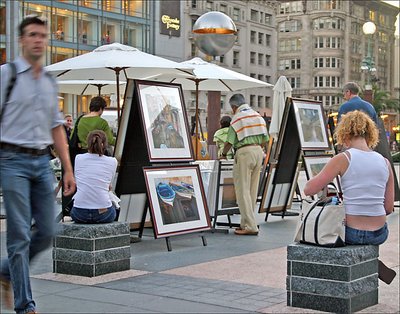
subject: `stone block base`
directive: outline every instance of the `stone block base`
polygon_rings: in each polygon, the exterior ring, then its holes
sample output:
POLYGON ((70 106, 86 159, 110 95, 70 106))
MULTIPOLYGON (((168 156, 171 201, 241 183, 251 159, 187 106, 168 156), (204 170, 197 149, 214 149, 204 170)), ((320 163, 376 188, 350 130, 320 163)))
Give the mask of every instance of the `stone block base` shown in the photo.
POLYGON ((378 303, 378 246, 348 246, 341 248, 326 248, 301 244, 293 244, 288 246, 287 257, 287 305, 291 306, 331 312, 349 313, 360 310, 378 303))
POLYGON ((91 277, 97 276, 119 271, 130 270, 130 232, 128 223, 123 223, 115 222, 106 224, 86 224, 64 223, 60 225, 61 229, 54 241, 53 252, 53 272, 58 273, 91 277))

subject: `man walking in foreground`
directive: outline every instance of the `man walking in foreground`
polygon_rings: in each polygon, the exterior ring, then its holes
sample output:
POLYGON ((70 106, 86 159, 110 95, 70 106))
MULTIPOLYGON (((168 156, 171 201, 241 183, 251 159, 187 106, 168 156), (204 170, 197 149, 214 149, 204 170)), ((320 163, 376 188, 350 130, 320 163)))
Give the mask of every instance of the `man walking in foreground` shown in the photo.
POLYGON ((227 141, 220 158, 225 158, 232 145, 236 150, 233 172, 235 191, 241 217, 240 227, 235 229, 235 234, 240 235, 258 235, 258 229, 254 213, 260 176, 260 172, 263 161, 263 151, 262 147, 268 142, 269 138, 266 126, 265 120, 245 102, 245 97, 241 94, 234 94, 229 101, 234 114, 231 124, 228 131, 227 141))
POLYGON ((14 292, 14 310, 18 313, 36 313, 36 306, 32 296, 29 275, 29 263, 32 258, 50 246, 56 230, 53 187, 53 176, 49 164, 49 145, 54 144, 64 167, 64 194, 71 194, 75 189, 72 167, 69 158, 67 142, 62 120, 58 107, 56 82, 43 68, 42 59, 46 51, 48 39, 47 22, 36 16, 31 16, 24 19, 19 26, 19 39, 23 55, 10 64, 1 65, 0 140, 0 184, 2 188, 7 220, 7 245, 8 259, 2 260, 0 278, 3 290, 3 306, 12 307, 11 286, 14 292), (32 218, 35 220, 35 228, 31 231, 32 218))

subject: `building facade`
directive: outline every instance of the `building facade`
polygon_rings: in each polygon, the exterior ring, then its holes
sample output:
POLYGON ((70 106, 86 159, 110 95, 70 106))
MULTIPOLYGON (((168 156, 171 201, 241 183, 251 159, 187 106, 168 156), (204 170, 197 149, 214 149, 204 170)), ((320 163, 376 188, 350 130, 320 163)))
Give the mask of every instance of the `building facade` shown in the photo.
MULTIPOLYGON (((224 1, 202 0, 177 1, 168 1, 168 6, 163 6, 164 1, 156 1, 155 16, 155 54, 176 61, 190 60, 195 57, 200 57, 205 60, 269 83, 274 83, 276 79, 276 39, 275 17, 276 1, 224 1), (238 29, 238 37, 233 47, 224 55, 213 58, 202 53, 195 44, 192 34, 193 25, 200 16, 209 11, 218 11, 230 16, 238 29), (162 17, 166 15, 172 18, 177 18, 179 13, 180 29, 179 33, 174 30, 170 32, 163 31, 162 17), (177 13, 171 17, 170 11, 177 13), (171 9, 174 5, 176 9, 171 9)), ((258 88, 239 91, 245 95, 250 105, 260 112, 266 112, 270 116, 272 104, 272 88, 258 88)), ((203 128, 206 124, 206 111, 208 98, 206 91, 200 91, 199 98, 200 117, 203 128)), ((189 116, 194 116, 196 95, 195 91, 184 91, 186 105, 189 116)), ((228 101, 233 92, 221 92, 221 114, 231 113, 228 101)))
MULTIPOLYGON (((13 60, 19 53, 17 27, 24 16, 33 14, 46 18, 49 23, 50 35, 48 50, 45 57, 45 65, 50 64, 88 52, 103 44, 118 42, 132 46, 146 52, 151 52, 152 39, 150 30, 151 2, 144 0, 105 0, 101 1, 93 0, 35 1, 23 1, 0 0, 0 42, 1 64, 13 60)), ((77 114, 88 111, 88 97, 78 97, 66 95, 61 95, 60 106, 61 111, 77 114)))
POLYGON ((395 82, 395 73, 399 70, 394 67, 395 55, 394 43, 395 39, 395 21, 400 9, 379 1, 338 0, 334 1, 319 0, 307 1, 287 1, 281 0, 279 6, 276 17, 278 34, 278 75, 285 75, 291 83, 293 88, 292 96, 320 100, 327 111, 336 110, 342 102, 342 86, 349 81, 357 82, 362 88, 368 83, 368 75, 372 75, 369 79, 378 85, 380 89, 388 91, 394 96, 395 82), (375 63, 376 72, 366 73, 361 71, 362 60, 368 55, 368 44, 370 44, 370 52, 375 63), (364 35, 362 28, 363 24, 371 20, 376 26, 376 32, 372 35, 364 35))

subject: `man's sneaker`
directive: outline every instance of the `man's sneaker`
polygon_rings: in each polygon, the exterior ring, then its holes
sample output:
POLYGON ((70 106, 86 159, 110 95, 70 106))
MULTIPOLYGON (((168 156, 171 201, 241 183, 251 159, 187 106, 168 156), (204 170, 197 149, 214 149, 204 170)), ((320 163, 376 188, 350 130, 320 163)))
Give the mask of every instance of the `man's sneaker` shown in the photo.
POLYGON ((12 309, 14 304, 12 289, 10 281, 0 277, 1 289, 2 303, 4 307, 8 309, 12 309))

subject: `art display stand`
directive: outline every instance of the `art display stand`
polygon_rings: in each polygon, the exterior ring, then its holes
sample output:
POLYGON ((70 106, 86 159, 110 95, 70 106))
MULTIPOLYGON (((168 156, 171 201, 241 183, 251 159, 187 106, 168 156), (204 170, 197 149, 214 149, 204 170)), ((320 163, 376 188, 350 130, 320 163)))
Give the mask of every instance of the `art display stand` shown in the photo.
MULTIPOLYGON (((151 202, 162 202, 157 196, 156 188, 151 186, 145 170, 160 169, 172 172, 176 169, 193 174, 194 178, 198 177, 197 165, 189 165, 193 159, 193 151, 189 133, 182 91, 180 85, 128 80, 120 126, 118 133, 115 151, 115 156, 119 162, 118 172, 115 189, 117 195, 121 200, 130 198, 128 211, 138 211, 141 218, 137 221, 128 221, 140 225, 135 230, 139 232, 139 238, 142 237, 146 222, 146 217, 150 217, 150 221, 155 238, 165 237, 168 251, 172 250, 170 237, 180 235, 201 232, 211 228, 208 213, 207 203, 199 207, 198 204, 203 204, 204 199, 202 183, 197 181, 193 192, 197 193, 191 199, 195 199, 196 210, 200 212, 200 219, 203 225, 199 226, 194 223, 194 227, 186 230, 179 230, 179 223, 167 222, 178 227, 172 232, 160 233, 160 215, 154 217, 154 211, 157 206, 151 202), (158 110, 150 106, 156 104, 158 100, 160 111, 165 111, 166 107, 172 108, 169 113, 173 120, 174 126, 180 123, 179 138, 184 144, 184 150, 164 148, 156 150, 151 144, 160 138, 154 137, 160 132, 172 134, 172 123, 165 125, 165 117, 160 114, 154 119, 152 110, 158 110), (142 202, 135 202, 135 197, 142 195, 142 202), (154 94, 150 94, 149 90, 155 90, 154 94), (161 130, 155 130, 156 127, 165 128, 161 130), (145 196, 143 205, 143 195, 145 196)), ((203 233, 201 236, 204 247, 207 243, 203 233)), ((187 199, 185 204, 190 203, 184 210, 193 210, 193 208, 186 208, 191 204, 187 199)))
POLYGON ((299 174, 300 166, 299 161, 301 154, 305 155, 319 153, 324 154, 330 147, 326 130, 325 119, 321 104, 312 100, 287 98, 286 102, 277 142, 269 145, 276 145, 271 148, 274 156, 269 163, 269 170, 266 180, 265 189, 261 201, 259 212, 266 212, 265 222, 270 214, 280 215, 283 217, 290 215, 298 215, 298 213, 287 212, 287 208, 291 205, 295 191, 299 195, 297 180, 299 174))

